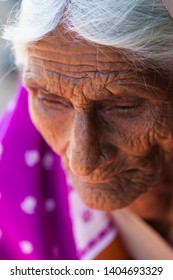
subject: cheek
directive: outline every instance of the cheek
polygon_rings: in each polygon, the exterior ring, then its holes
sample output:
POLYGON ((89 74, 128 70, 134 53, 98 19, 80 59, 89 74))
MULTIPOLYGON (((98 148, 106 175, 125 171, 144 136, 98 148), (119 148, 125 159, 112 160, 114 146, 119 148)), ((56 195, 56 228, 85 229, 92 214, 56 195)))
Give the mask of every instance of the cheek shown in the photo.
POLYGON ((168 152, 173 151, 173 110, 167 110, 161 115, 160 116, 157 120, 154 128, 154 132, 155 138, 157 142, 162 148, 163 150, 168 151, 168 152))
POLYGON ((168 104, 164 104, 166 105, 151 106, 144 114, 140 115, 135 118, 131 118, 121 119, 117 122, 116 121, 110 122, 110 128, 109 139, 116 144, 117 147, 125 152, 126 154, 136 156, 144 156, 148 154, 153 146, 158 145, 164 150, 168 150, 169 151, 173 149, 173 108, 168 104))
POLYGON ((63 154, 66 149, 69 140, 71 127, 71 121, 72 117, 67 114, 60 112, 60 113, 55 110, 48 110, 50 109, 44 107, 40 103, 37 98, 33 97, 30 93, 29 98, 29 111, 31 119, 33 123, 44 139, 51 147, 56 153, 60 155, 63 154))
POLYGON ((155 139, 152 137, 154 125, 154 119, 150 118, 150 121, 144 119, 144 118, 140 117, 139 118, 131 120, 125 119, 127 120, 121 120, 117 123, 111 124, 110 127, 109 138, 111 142, 115 145, 121 150, 127 154, 133 156, 144 156, 149 152, 151 148, 155 143, 155 139))

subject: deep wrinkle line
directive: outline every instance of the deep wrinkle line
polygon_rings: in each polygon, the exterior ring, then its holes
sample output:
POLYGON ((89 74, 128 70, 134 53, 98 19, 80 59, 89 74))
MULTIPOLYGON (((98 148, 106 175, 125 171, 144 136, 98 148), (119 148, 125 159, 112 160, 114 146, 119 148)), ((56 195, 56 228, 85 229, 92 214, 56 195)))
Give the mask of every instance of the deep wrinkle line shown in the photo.
MULTIPOLYGON (((117 92, 116 93, 111 90, 104 85, 102 88, 98 90, 98 94, 104 94, 100 97, 99 101, 110 99, 115 100, 119 98, 124 98, 127 96, 129 96, 129 92, 131 94, 130 98, 136 97, 150 100, 151 102, 156 100, 157 95, 152 95, 152 90, 156 88, 151 88, 150 92, 149 90, 148 92, 145 88, 141 88, 138 84, 139 90, 136 95, 135 92, 133 89, 136 85, 135 83, 129 87, 127 91, 126 86, 127 85, 121 84, 120 86, 120 83, 116 89, 117 92), (105 97, 105 94, 109 96, 105 97), (149 92, 149 96, 148 94, 149 92)), ((23 83, 27 88, 44 90, 48 88, 48 82, 40 76, 43 82, 44 82, 44 86, 42 85, 41 85, 40 81, 34 81, 34 79, 30 78, 25 78, 25 75, 23 78, 23 83), (31 80, 31 82, 29 81, 27 80, 31 80)), ((50 92, 49 90, 47 91, 58 96, 62 96, 58 93, 62 90, 60 90, 56 92, 51 90, 50 92)), ((60 82, 54 82, 53 87, 56 87, 60 86, 59 83, 60 82)), ((74 78, 76 79, 80 81, 81 81, 81 78, 74 78)), ((161 100, 164 102, 168 100, 161 100)), ((69 77, 64 76, 67 78, 69 77)), ((60 78, 61 77, 57 78, 60 79, 60 78)))
MULTIPOLYGON (((28 68, 31 68, 31 66, 37 66, 38 68, 37 67, 38 72, 39 72, 40 69, 40 73, 38 73, 33 72, 26 70, 24 73, 25 76, 25 73, 32 73, 36 75, 40 75, 41 78, 41 74, 46 70, 52 76, 51 72, 52 73, 56 74, 58 76, 63 76, 61 77, 69 79, 71 78, 75 80, 89 79, 93 79, 91 77, 87 76, 82 77, 78 77, 68 76, 63 73, 55 72, 51 70, 36 64, 32 64, 30 63, 28 68)), ((124 71, 120 73, 119 71, 108 71, 108 72, 110 75, 109 76, 113 74, 115 77, 113 81, 105 83, 105 84, 109 85, 114 83, 114 80, 115 82, 117 78, 121 81, 125 81, 134 79, 134 77, 128 77, 129 73, 129 71, 124 71), (123 76, 124 72, 128 74, 127 76, 123 76), (116 76, 115 74, 116 72, 116 76)), ((93 73, 95 76, 98 72, 98 74, 101 78, 100 74, 101 75, 107 75, 107 74, 106 70, 105 72, 98 71, 100 72, 94 71, 93 72, 89 72, 89 73, 93 73)), ((153 86, 149 85, 150 89, 153 89, 153 86)), ((141 83, 141 81, 139 85, 143 84, 141 83)), ((136 80, 135 83, 134 85, 136 85, 136 80)), ((124 83, 123 85, 125 85, 124 83)))
MULTIPOLYGON (((50 59, 46 59, 39 56, 36 57, 36 56, 31 55, 30 57, 31 61, 32 59, 36 61, 38 60, 38 61, 40 60, 48 64, 49 63, 59 64, 60 66, 67 67, 68 69, 69 65, 67 62, 67 64, 62 62, 58 62, 50 59)), ((110 62, 98 61, 97 59, 97 68, 98 66, 98 62, 100 65, 103 64, 103 68, 105 69, 105 63, 109 66, 107 70, 104 70, 104 73, 105 72, 109 72, 110 70, 110 65, 114 67, 115 69, 115 63, 119 65, 118 66, 122 68, 122 65, 127 65, 125 61, 124 62, 120 61, 108 61, 110 62)), ((71 67, 70 68, 80 67, 78 68, 87 67, 85 68, 89 67, 94 68, 95 66, 95 64, 91 65, 93 64, 88 65, 74 64, 69 66, 71 67)), ((125 67, 127 68, 120 71, 122 72, 127 71, 131 73, 132 72, 136 73, 136 69, 132 68, 132 66, 128 64, 128 67, 125 67)), ((142 68, 137 68, 138 72, 142 71, 144 69, 142 68)), ((98 70, 95 71, 103 71, 103 70, 98 70)), ((38 65, 37 62, 36 65, 38 65)), ((116 71, 111 71, 114 72, 116 71)), ((119 72, 118 70, 117 72, 119 72)))

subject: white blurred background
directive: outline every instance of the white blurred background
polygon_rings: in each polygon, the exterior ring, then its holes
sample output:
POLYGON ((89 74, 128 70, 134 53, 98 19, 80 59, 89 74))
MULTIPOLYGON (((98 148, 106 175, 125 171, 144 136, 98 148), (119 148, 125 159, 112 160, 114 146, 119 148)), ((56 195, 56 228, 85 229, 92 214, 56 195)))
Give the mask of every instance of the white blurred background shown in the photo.
MULTIPOLYGON (((7 46, 8 45, 6 41, 0 38, 0 116, 5 110, 5 108, 12 97, 15 94, 18 80, 18 72, 15 68, 14 65, 13 56, 10 50, 7 46)), ((16 9, 16 4, 17 0, 0 0, 0 29, 1 31, 3 26, 7 21, 9 17, 9 14, 13 14, 15 13, 10 11, 15 11, 16 9)))

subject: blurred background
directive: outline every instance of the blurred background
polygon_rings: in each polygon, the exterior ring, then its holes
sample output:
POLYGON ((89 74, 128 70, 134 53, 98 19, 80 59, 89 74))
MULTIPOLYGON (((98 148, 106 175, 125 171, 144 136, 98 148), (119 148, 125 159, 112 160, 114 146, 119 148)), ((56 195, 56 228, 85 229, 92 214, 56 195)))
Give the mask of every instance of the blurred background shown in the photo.
MULTIPOLYGON (((0 115, 4 112, 7 105, 10 100, 14 95, 15 94, 18 80, 18 73, 17 69, 15 69, 14 64, 13 55, 10 50, 6 41, 0 38, 0 115)), ((16 3, 19 1, 15 0, 0 0, 0 31, 2 26, 6 24, 8 17, 9 19, 9 14, 11 14, 10 19, 16 9, 16 3)))

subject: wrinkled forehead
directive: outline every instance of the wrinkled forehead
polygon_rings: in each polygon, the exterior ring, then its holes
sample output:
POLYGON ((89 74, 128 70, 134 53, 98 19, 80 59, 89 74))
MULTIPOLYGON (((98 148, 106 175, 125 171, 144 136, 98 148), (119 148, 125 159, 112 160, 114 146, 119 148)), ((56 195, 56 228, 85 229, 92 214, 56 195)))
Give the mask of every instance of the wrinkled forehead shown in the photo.
POLYGON ((111 87, 111 92, 117 95, 117 90, 134 91, 140 87, 147 95, 153 93, 155 97, 160 99, 162 94, 164 99, 170 88, 172 93, 172 83, 170 80, 170 76, 162 72, 159 72, 154 69, 150 68, 147 61, 142 61, 132 53, 116 48, 105 46, 97 45, 80 38, 74 33, 66 32, 58 27, 46 37, 45 37, 28 47, 28 64, 25 69, 23 78, 26 86, 39 86, 47 89, 52 92, 59 92, 61 91, 64 96, 67 92, 67 87, 69 92, 77 94, 83 92, 90 94, 91 92, 97 96, 99 92, 107 86, 111 87))
POLYGON ((113 47, 99 45, 85 40, 81 38, 72 32, 67 32, 59 27, 52 32, 47 36, 43 38, 29 47, 28 50, 29 60, 35 58, 41 59, 46 61, 59 63, 63 65, 82 66, 86 65, 87 66, 94 67, 98 70, 105 71, 112 71, 116 69, 115 64, 117 63, 119 67, 121 66, 122 70, 126 69, 130 69, 134 68, 134 63, 132 66, 132 61, 134 60, 134 56, 131 53, 130 60, 127 55, 127 52, 113 47))

